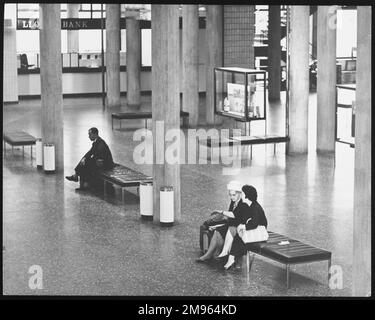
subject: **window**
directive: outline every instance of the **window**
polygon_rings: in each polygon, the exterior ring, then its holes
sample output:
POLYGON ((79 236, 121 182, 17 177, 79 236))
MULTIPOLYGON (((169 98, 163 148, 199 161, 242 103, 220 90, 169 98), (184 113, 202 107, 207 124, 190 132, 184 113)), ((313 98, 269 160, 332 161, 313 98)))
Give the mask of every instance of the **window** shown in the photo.
POLYGON ((345 10, 337 10, 337 25, 336 38, 337 36, 336 45, 336 53, 337 57, 352 57, 352 48, 357 46, 357 10, 351 10, 347 9, 345 10))
POLYGON ((17 4, 17 19, 21 18, 28 18, 32 19, 39 18, 39 4, 26 4, 19 3, 21 4, 17 4))
POLYGON ((151 29, 141 29, 141 65, 144 66, 151 66, 151 33, 151 29))
MULTIPOLYGON (((82 18, 101 18, 101 4, 81 4, 80 8, 79 17, 82 18)), ((103 17, 105 17, 105 4, 103 4, 103 17)))
MULTIPOLYGON (((99 11, 100 12, 93 11, 92 14, 92 18, 101 18, 101 12, 99 11)), ((105 12, 103 12, 103 19, 105 16, 105 12)))
POLYGON ((84 11, 80 11, 79 14, 79 18, 81 18, 90 19, 91 17, 91 12, 84 11))
POLYGON ((81 4, 80 11, 91 11, 91 4, 81 4))
POLYGON ((101 11, 101 4, 92 4, 92 10, 95 11, 101 11))
MULTIPOLYGON (((38 19, 39 17, 39 5, 38 3, 34 4, 34 3, 30 4, 24 3, 26 4, 18 3, 16 6, 17 15, 17 19, 38 19)), ((67 5, 65 4, 61 4, 61 18, 66 18, 67 12, 67 5)))

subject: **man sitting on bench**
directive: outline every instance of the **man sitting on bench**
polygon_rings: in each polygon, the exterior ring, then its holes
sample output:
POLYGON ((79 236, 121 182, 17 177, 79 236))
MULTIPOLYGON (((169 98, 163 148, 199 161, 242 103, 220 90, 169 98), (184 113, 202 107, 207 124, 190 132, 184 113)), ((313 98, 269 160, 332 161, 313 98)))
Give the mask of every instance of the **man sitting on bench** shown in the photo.
POLYGON ((75 169, 75 174, 66 177, 67 180, 72 181, 78 182, 78 177, 80 177, 80 187, 75 190, 86 190, 88 186, 88 183, 93 183, 96 179, 100 171, 106 169, 112 169, 114 166, 114 164, 111 152, 108 146, 104 140, 99 137, 97 128, 94 127, 89 129, 88 134, 90 140, 93 141, 92 147, 83 157, 78 164, 75 169))

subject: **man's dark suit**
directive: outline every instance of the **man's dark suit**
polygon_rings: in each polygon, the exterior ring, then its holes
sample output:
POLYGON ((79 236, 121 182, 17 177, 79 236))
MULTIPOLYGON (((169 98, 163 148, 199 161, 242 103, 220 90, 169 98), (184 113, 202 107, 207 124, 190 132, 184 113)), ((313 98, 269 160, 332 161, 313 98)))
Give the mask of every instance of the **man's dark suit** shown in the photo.
POLYGON ((77 175, 78 175, 85 181, 91 182, 94 181, 100 171, 100 170, 113 168, 114 164, 111 152, 108 146, 105 141, 98 136, 95 142, 93 142, 92 147, 84 156, 85 160, 85 164, 80 163, 76 166, 75 170, 77 175), (103 164, 101 166, 96 160, 103 160, 103 164))

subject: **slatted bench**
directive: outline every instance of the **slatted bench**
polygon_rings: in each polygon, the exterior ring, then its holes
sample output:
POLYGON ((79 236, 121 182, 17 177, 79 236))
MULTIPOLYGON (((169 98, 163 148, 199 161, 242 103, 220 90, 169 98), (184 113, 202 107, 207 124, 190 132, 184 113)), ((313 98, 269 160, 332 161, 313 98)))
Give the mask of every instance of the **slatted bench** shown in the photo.
POLYGON ((289 273, 290 265, 308 263, 320 261, 328 261, 328 281, 329 281, 331 262, 331 252, 306 244, 294 239, 269 231, 269 238, 266 242, 262 242, 246 244, 247 253, 246 256, 247 274, 249 274, 254 259, 256 254, 270 259, 286 265, 286 283, 288 289, 289 287, 289 273), (290 244, 279 245, 283 241, 288 241, 290 244))
POLYGON ((250 150, 250 157, 252 157, 252 145, 261 144, 267 144, 274 143, 274 155, 276 152, 276 144, 278 143, 289 142, 290 140, 289 136, 267 135, 259 135, 257 136, 245 136, 231 137, 224 140, 213 138, 215 139, 209 138, 205 140, 199 140, 199 143, 211 148, 213 147, 232 146, 235 144, 244 145, 250 145, 251 149, 250 150))
POLYGON ((31 146, 31 159, 32 157, 32 146, 36 144, 36 138, 33 136, 24 131, 5 131, 7 132, 3 132, 3 136, 4 156, 6 153, 6 143, 7 143, 12 146, 12 156, 13 154, 13 147, 16 146, 22 146, 23 154, 24 157, 24 146, 31 146))
MULTIPOLYGON (((100 177, 104 183, 104 194, 108 193, 107 192, 107 184, 115 185, 121 188, 122 192, 122 200, 124 203, 124 192, 126 187, 139 187, 140 183, 145 182, 152 182, 154 178, 147 176, 142 173, 119 164, 115 164, 113 169, 102 171, 100 177)), ((137 189, 138 193, 139 195, 139 189, 137 189)))
MULTIPOLYGON (((152 113, 150 112, 125 112, 123 113, 112 113, 111 118, 112 116, 112 130, 113 128, 113 120, 115 119, 119 120, 120 124, 120 129, 121 127, 121 122, 122 120, 131 119, 145 119, 145 127, 147 130, 147 119, 151 119, 152 117, 152 113)), ((180 111, 180 116, 183 120, 183 125, 184 127, 188 127, 189 123, 189 113, 185 111, 180 111)))

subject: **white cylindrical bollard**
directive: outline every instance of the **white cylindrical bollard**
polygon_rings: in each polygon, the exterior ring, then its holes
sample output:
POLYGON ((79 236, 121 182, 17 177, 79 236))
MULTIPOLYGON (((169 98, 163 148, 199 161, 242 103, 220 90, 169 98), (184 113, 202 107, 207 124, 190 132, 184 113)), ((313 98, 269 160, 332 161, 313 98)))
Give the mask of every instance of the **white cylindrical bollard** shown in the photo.
POLYGON ((139 191, 140 201, 140 213, 142 218, 144 219, 148 219, 152 220, 153 218, 153 183, 151 182, 144 182, 140 183, 139 191))
POLYGON ((173 187, 169 186, 165 186, 160 188, 160 224, 163 225, 167 226, 169 225, 173 225, 174 219, 174 194, 173 187))
POLYGON ((43 166, 43 151, 42 140, 43 139, 39 138, 37 139, 36 140, 36 164, 38 169, 41 169, 43 166))
POLYGON ((55 148, 53 144, 46 143, 45 142, 44 147, 43 165, 45 173, 51 173, 55 172, 55 148))

